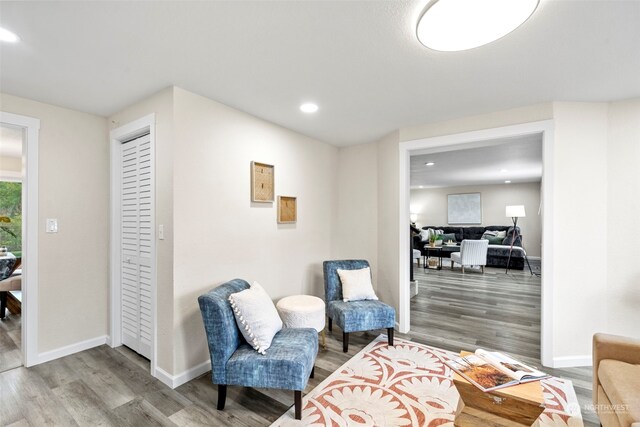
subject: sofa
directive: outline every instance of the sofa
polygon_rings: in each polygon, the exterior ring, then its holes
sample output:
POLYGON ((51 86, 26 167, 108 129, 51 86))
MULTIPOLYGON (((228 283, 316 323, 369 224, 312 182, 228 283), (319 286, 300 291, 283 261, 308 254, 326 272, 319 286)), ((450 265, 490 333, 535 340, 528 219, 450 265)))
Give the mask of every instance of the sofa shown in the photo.
MULTIPOLYGON (((491 225, 493 226, 479 227, 441 226, 426 226, 422 227, 423 231, 428 229, 443 230, 443 234, 453 234, 458 245, 465 239, 472 240, 480 240, 486 231, 506 231, 507 237, 502 244, 489 244, 487 254, 487 266, 491 267, 506 268, 511 248, 510 240, 513 232, 513 226, 507 226, 491 225)), ((510 268, 517 270, 523 270, 525 265, 525 252, 522 246, 520 238, 516 238, 511 255, 510 268)), ((420 235, 414 235, 414 248, 420 249, 423 256, 427 256, 427 251, 424 246, 430 245, 428 241, 422 239, 420 235)), ((459 246, 455 247, 443 246, 441 251, 443 258, 450 258, 451 253, 459 251, 459 246)), ((519 226, 517 230, 520 233, 519 226)))
POLYGON ((640 427, 640 340, 613 335, 597 333, 593 338, 593 401, 596 412, 603 427, 640 427))

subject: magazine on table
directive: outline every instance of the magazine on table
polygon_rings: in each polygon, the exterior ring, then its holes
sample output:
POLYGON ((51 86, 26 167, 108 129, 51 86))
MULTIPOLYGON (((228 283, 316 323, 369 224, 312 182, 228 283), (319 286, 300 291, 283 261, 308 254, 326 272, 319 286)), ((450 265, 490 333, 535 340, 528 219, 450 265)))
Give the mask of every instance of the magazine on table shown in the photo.
POLYGON ((479 349, 474 353, 445 362, 450 367, 467 380, 485 392, 533 381, 549 377, 549 375, 526 365, 502 353, 488 351, 479 349))

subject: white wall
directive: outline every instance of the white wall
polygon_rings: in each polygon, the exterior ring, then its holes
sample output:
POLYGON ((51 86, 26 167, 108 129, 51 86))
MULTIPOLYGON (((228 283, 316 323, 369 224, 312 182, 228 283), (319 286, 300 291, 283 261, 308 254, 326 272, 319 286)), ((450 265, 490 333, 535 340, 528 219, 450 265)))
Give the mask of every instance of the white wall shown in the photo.
POLYGON ((324 296, 322 262, 331 258, 331 239, 336 201, 337 148, 254 117, 198 95, 176 88, 174 94, 175 99, 174 184, 174 331, 175 360, 173 372, 180 373, 207 360, 209 356, 202 320, 197 301, 198 296, 229 279, 238 278, 260 282, 274 300, 288 295, 301 294, 324 296), (298 213, 297 224, 277 224, 277 204, 252 203, 250 199, 250 164, 253 160, 275 165, 275 195, 297 196, 298 213))
MULTIPOLYGON (((607 285, 606 294, 609 321, 608 330, 613 333, 640 338, 640 266, 637 247, 640 240, 640 229, 635 225, 640 215, 640 174, 638 166, 640 162, 640 99, 610 103, 608 117, 609 121, 606 166, 608 178, 606 203, 607 213, 606 251, 607 255, 607 285)), ((597 196, 596 201, 603 203, 603 199, 597 196)))
POLYGON ((553 173, 554 177, 553 205, 554 209, 554 260, 553 350, 555 359, 560 362, 584 359, 587 364, 591 353, 592 334, 606 328, 606 302, 607 258, 603 250, 598 250, 597 238, 589 231, 595 229, 606 230, 607 216, 607 103, 554 103, 555 140, 553 173))
POLYGON ((398 145, 399 135, 397 131, 388 135, 376 143, 378 154, 378 238, 378 279, 377 292, 380 299, 396 308, 396 322, 398 318, 398 312, 400 303, 399 296, 399 262, 398 255, 400 249, 409 251, 409 241, 406 248, 400 248, 398 235, 399 223, 399 152, 398 145))
POLYGON ((108 250, 109 153, 107 139, 107 122, 105 118, 5 94, 0 94, 0 111, 40 118, 39 147, 39 217, 40 225, 38 235, 39 278, 38 289, 38 354, 53 350, 107 334, 108 250), (45 234, 45 218, 58 218, 59 233, 45 234))
POLYGON ((512 219, 505 217, 505 205, 524 205, 527 216, 518 220, 526 250, 529 256, 539 257, 541 253, 541 218, 538 214, 540 203, 540 182, 528 183, 489 185, 422 189, 411 189, 410 198, 411 211, 418 214, 417 226, 421 227, 426 225, 447 226, 448 214, 448 194, 469 193, 481 193, 482 223, 468 226, 512 225, 512 219))
POLYGON ((377 287, 378 243, 378 184, 377 180, 378 170, 378 153, 376 144, 365 144, 355 146, 340 148, 338 158, 337 189, 338 197, 335 224, 332 241, 332 257, 336 259, 365 259, 369 261, 371 267, 374 287, 377 287))

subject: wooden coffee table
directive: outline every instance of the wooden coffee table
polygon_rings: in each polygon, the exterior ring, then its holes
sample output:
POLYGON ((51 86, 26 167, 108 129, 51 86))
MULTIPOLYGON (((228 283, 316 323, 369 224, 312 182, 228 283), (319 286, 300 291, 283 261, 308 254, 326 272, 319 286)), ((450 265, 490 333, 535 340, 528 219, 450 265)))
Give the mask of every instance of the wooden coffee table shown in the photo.
MULTIPOLYGON (((463 427, 492 426, 517 427, 534 425, 541 413, 545 410, 543 393, 540 381, 531 382, 488 392, 484 392, 458 374, 454 372, 453 382, 461 397, 456 411, 455 426, 463 427)), ((461 356, 466 356, 472 354, 468 352, 461 352, 461 356)))

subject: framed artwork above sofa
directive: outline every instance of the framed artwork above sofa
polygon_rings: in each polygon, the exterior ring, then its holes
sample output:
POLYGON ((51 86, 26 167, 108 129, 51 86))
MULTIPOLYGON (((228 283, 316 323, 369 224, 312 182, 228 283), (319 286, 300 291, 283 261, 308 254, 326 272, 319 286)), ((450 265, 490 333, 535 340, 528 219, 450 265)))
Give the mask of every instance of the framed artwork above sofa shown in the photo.
POLYGON ((448 224, 482 224, 481 193, 450 194, 447 196, 448 206, 448 224))

